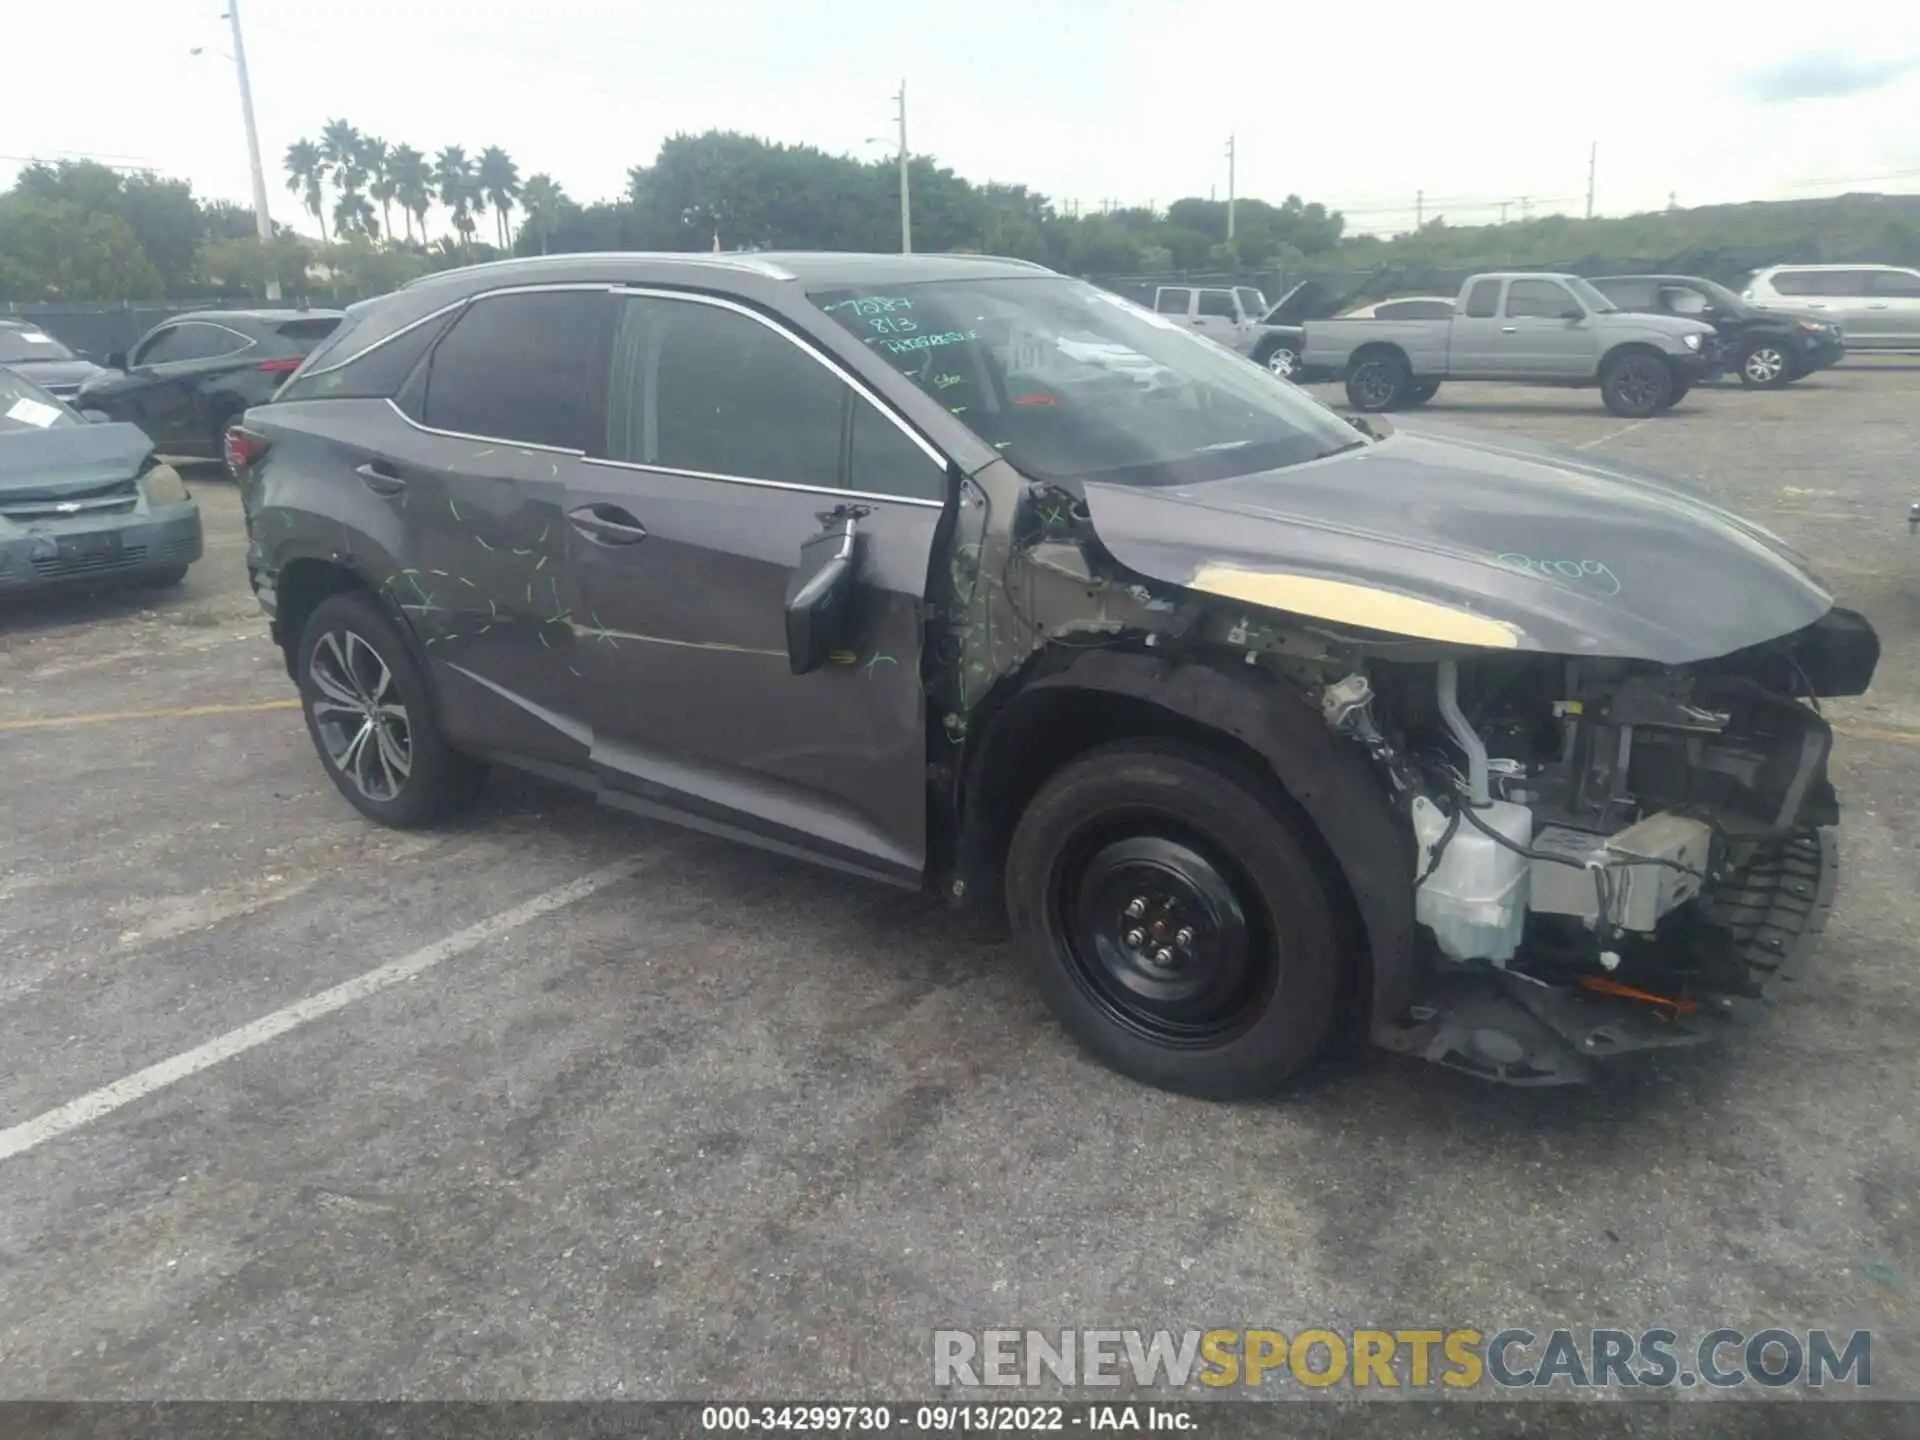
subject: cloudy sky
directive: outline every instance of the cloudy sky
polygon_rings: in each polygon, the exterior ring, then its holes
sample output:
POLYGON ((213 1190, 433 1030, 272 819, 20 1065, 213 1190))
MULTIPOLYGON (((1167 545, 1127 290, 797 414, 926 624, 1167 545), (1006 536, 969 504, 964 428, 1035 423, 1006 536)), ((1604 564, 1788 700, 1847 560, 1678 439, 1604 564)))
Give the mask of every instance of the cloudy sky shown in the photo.
MULTIPOLYGON (((1227 192, 1226 138, 1237 136, 1239 194, 1281 199, 1289 191, 1345 208, 1355 230, 1405 229, 1423 190, 1426 214, 1471 221, 1584 208, 1590 145, 1598 141, 1596 208, 1603 214, 1719 200, 1920 187, 1920 33, 1889 4, 1844 0, 1780 11, 1722 0, 1608 4, 1386 1, 1359 9, 1258 0, 701 0, 324 0, 243 0, 246 42, 275 218, 306 224, 286 190, 279 160, 287 145, 337 115, 393 142, 504 146, 527 172, 550 171, 576 199, 608 195, 673 132, 723 127, 870 157, 887 153, 897 85, 906 80, 910 145, 976 179, 1018 180, 1088 207, 1227 192)), ((0 90, 0 184, 28 157, 85 156, 187 176, 202 195, 248 198, 246 155, 222 0, 93 0, 58 27, 86 49, 56 63, 13 63, 0 90)))

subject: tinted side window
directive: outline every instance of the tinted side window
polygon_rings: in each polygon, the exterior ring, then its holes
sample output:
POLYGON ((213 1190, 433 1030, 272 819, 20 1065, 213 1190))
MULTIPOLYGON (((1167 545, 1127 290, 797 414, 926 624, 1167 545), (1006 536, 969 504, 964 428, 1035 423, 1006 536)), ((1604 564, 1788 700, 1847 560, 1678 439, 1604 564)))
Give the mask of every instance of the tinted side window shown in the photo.
POLYGON ((1465 313, 1470 318, 1492 318, 1497 314, 1500 286, 1500 281, 1486 278, 1475 283, 1468 296, 1465 313))
POLYGON ((1237 311, 1231 291, 1215 290, 1202 290, 1199 294, 1198 314, 1231 319, 1237 318, 1237 311))
POLYGON ((1768 283, 1778 295, 1807 295, 1817 293, 1814 281, 1818 278, 1814 272, 1798 271, 1781 271, 1773 275, 1768 283))
POLYGON ((252 342, 246 337, 218 325, 196 322, 185 322, 176 327, 168 348, 167 360, 189 360, 218 358, 248 348, 252 342))
POLYGON ((551 291, 482 297, 466 309, 433 352, 426 373, 421 423, 436 429, 566 449, 582 448, 589 391, 595 377, 601 308, 607 297, 604 291, 551 291))
POLYGON ((848 488, 866 493, 930 500, 944 500, 947 482, 945 467, 936 463, 895 424, 861 396, 852 397, 851 465, 848 488))
POLYGON ((1859 297, 1869 295, 1878 276, 1876 272, 1856 271, 1825 272, 1818 277, 1817 293, 1825 296, 1844 297, 1859 297))
POLYGON ((1538 280, 1515 280, 1509 285, 1505 312, 1508 318, 1557 318, 1570 311, 1579 308, 1569 291, 1557 283, 1538 280))
POLYGON ((1192 291, 1185 288, 1163 288, 1156 293, 1155 309, 1160 313, 1186 315, 1189 311, 1192 291))
POLYGON ((183 358, 182 353, 175 353, 175 345, 183 345, 179 333, 179 327, 169 327, 147 337, 133 353, 129 363, 139 365, 163 363, 171 359, 183 358))
POLYGON ((1920 298, 1920 274, 1904 271, 1888 271, 1875 274, 1869 293, 1876 296, 1911 298, 1920 298))
POLYGON ((784 333, 743 313, 708 303, 634 296, 626 300, 614 347, 608 406, 607 454, 614 459, 704 474, 833 489, 842 487, 842 444, 850 387, 784 333))
POLYGON ((340 365, 294 377, 276 396, 281 401, 326 398, 382 398, 397 396, 406 380, 458 312, 449 312, 390 338, 340 365))

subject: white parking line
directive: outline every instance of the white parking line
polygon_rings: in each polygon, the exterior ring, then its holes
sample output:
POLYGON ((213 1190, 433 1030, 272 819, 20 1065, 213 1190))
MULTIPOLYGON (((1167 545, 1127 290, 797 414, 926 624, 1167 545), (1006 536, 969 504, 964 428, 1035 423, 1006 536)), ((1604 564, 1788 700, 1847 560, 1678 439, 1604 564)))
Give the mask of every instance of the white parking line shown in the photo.
POLYGON ((304 1024, 415 977, 433 967, 632 875, 642 862, 635 857, 564 884, 403 957, 284 1008, 0 1132, 0 1160, 8 1159, 92 1122, 154 1092, 261 1045, 304 1024))
POLYGON ((1597 447, 1632 432, 1649 422, 1645 419, 1640 419, 1591 440, 1577 444, 1573 448, 1577 450, 1585 450, 1597 447))

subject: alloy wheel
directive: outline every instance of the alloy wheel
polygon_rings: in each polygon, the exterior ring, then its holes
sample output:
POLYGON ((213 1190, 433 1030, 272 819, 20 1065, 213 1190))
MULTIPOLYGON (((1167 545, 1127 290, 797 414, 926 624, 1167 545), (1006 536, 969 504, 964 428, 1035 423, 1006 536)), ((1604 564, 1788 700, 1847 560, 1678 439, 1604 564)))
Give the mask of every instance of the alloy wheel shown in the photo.
POLYGON ((1633 360, 1623 369, 1617 380, 1615 388, 1620 399, 1636 411, 1649 412, 1658 405, 1663 396, 1665 377, 1657 362, 1633 360))
POLYGON ((1772 346, 1759 346, 1750 351, 1743 362, 1743 372, 1749 381, 1758 385, 1774 384, 1787 368, 1786 358, 1780 350, 1772 346))
POLYGON ((1267 366, 1272 373, 1284 379, 1290 379, 1297 367, 1298 357, 1291 348, 1280 346, 1270 352, 1267 361, 1267 366))
POLYGON ((1273 982, 1276 964, 1255 902, 1234 867, 1219 862, 1195 842, 1153 831, 1084 835, 1063 853, 1054 873, 1048 905, 1050 937, 1081 989, 1115 1021, 1152 1042, 1181 1049, 1223 1043, 1250 1021, 1273 982))
POLYGON ((308 700, 317 733, 331 763, 368 800, 387 803, 397 798, 411 774, 413 760, 412 723, 395 683, 392 668, 366 638, 349 628, 324 632, 312 650, 307 668, 315 693, 308 700))

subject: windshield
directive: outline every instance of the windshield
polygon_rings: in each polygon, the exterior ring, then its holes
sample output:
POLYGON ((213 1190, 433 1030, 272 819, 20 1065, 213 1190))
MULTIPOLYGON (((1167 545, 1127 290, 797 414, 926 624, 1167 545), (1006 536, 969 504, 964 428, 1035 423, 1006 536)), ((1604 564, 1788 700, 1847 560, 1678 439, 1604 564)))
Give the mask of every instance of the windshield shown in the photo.
POLYGON ((1300 463, 1366 442, 1356 429, 1312 398, 1225 347, 1139 306, 1081 281, 1051 276, 934 282, 811 292, 813 302, 1026 474, 1041 481, 1092 480, 1144 485, 1192 483, 1300 463))
POLYGON ((1749 307, 1733 292, 1722 284, 1708 280, 1694 280, 1687 282, 1704 293, 1713 307, 1731 316, 1740 316, 1748 313, 1749 307))
POLYGON ((11 326, 0 326, 0 364, 43 361, 72 361, 75 357, 65 346, 42 331, 11 326))
POLYGON ((1618 309, 1615 303, 1585 279, 1575 276, 1569 276, 1564 278, 1566 284, 1589 309, 1599 313, 1613 312, 1618 309))
POLYGON ((14 371, 0 367, 0 436, 25 431, 84 423, 72 410, 40 387, 14 371))

